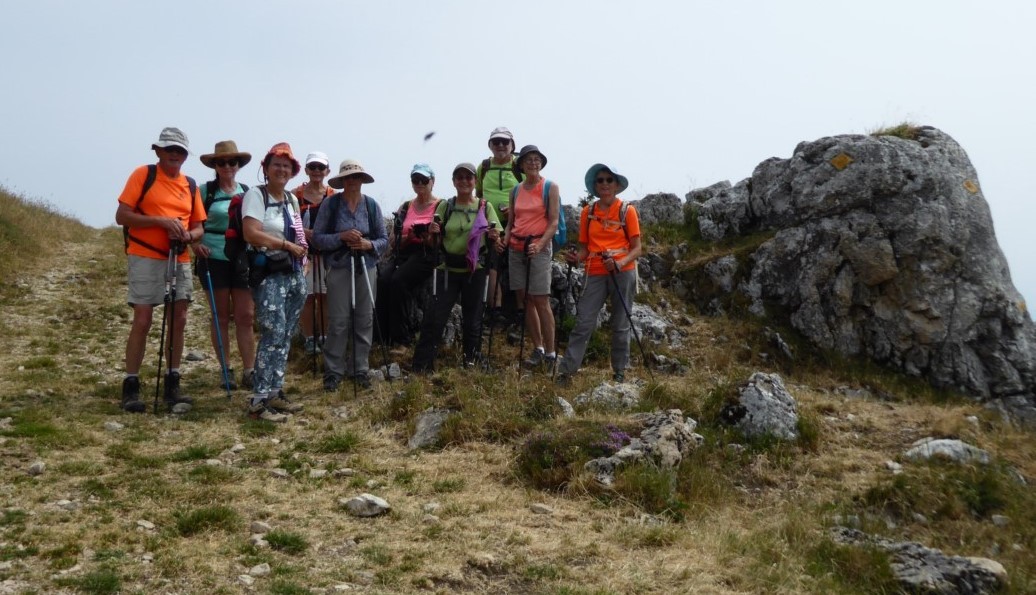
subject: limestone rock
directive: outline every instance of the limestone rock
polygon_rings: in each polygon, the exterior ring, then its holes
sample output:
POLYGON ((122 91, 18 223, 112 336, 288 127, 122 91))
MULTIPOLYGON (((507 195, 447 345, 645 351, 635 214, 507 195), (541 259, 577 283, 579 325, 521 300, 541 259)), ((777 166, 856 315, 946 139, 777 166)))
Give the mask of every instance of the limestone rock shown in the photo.
POLYGON ((431 407, 421 413, 418 417, 415 426, 415 431, 408 441, 407 448, 412 450, 429 447, 438 444, 439 440, 439 436, 443 425, 453 412, 447 409, 431 408, 431 407))
POLYGON ((643 199, 629 203, 635 206, 640 224, 645 225, 659 224, 680 225, 684 223, 684 210, 681 199, 672 193, 658 193, 646 195, 643 199))
POLYGON ((797 404, 785 387, 779 375, 756 372, 749 379, 746 385, 740 389, 737 402, 724 407, 720 414, 724 421, 736 427, 747 437, 771 435, 784 440, 792 441, 798 438, 797 425, 798 421, 797 404))
POLYGON ((943 458, 954 462, 963 463, 977 462, 983 464, 988 464, 990 460, 989 453, 983 450, 956 439, 947 439, 925 438, 914 442, 904 456, 912 460, 926 460, 934 458, 943 458))
POLYGON ((358 496, 347 499, 340 499, 340 503, 351 515, 359 517, 372 517, 387 513, 392 509, 389 503, 383 499, 368 493, 365 493, 358 496))

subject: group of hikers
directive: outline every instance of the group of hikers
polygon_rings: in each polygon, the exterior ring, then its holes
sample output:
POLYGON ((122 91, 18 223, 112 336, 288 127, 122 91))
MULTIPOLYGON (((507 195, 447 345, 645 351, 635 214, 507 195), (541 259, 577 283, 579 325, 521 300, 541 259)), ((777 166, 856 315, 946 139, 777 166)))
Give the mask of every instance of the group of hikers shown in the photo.
POLYGON ((221 365, 220 386, 228 392, 241 387, 253 391, 247 408, 249 416, 279 423, 304 407, 285 396, 284 383, 292 337, 300 330, 307 355, 323 354, 323 389, 333 393, 345 379, 355 388, 369 388, 369 354, 376 339, 400 356, 413 344, 413 372, 432 372, 452 308, 460 299, 462 364, 472 368, 480 362, 484 324, 515 322, 534 347, 524 366, 550 368, 558 385, 565 386, 579 369, 604 300, 612 297, 611 363, 614 380, 623 380, 630 358, 630 309, 636 285, 636 261, 642 252, 637 210, 617 198, 629 182, 612 167, 597 163, 583 177, 591 200, 580 214, 578 248, 563 251, 568 266, 585 264, 587 279, 577 305, 576 322, 563 357, 558 358, 550 293, 555 236, 562 216, 559 186, 541 176, 548 158, 534 144, 517 151, 512 133, 504 127, 493 129, 487 143, 492 154, 478 165, 459 162, 450 173, 455 194, 446 200, 435 197, 435 172, 429 164, 417 163, 409 172, 415 196, 401 205, 388 229, 379 203, 362 191, 375 180, 356 159, 345 159, 332 177, 328 155, 314 151, 300 164, 288 143, 275 143, 259 163, 264 183, 250 188, 236 180, 236 173, 253 158, 233 141, 221 141, 199 160, 215 172, 214 179, 199 185, 180 171, 190 153, 185 133, 168 126, 152 146, 159 161, 133 170, 119 199, 116 222, 124 227, 128 260, 128 302, 134 313, 126 350, 121 407, 128 412, 146 412, 139 375, 155 306, 163 305, 155 407, 160 396, 171 411, 187 411, 194 401, 181 390, 180 373, 188 304, 192 297, 192 266, 210 303, 212 344, 221 365), (411 328, 409 307, 430 282, 432 299, 425 303, 419 329, 411 328), (231 318, 243 371, 239 378, 229 364, 231 318), (287 184, 304 169, 309 180, 290 191, 287 184))

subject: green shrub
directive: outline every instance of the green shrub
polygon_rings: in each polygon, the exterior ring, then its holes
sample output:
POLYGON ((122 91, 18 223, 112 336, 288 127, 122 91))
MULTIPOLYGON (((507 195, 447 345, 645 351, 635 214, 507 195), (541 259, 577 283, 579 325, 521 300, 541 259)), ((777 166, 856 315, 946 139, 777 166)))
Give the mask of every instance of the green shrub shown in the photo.
POLYGON ((239 521, 239 516, 232 508, 225 506, 211 506, 184 512, 178 512, 174 515, 177 532, 182 536, 190 536, 204 531, 215 530, 234 531, 239 521))
POLYGON ((595 422, 579 420, 567 422, 555 429, 537 432, 530 436, 519 448, 516 466, 518 476, 534 487, 541 489, 555 490, 563 488, 581 471, 584 464, 591 459, 610 456, 629 443, 630 437, 626 432, 614 426, 608 426, 595 422))
POLYGON ((306 539, 297 533, 275 530, 266 534, 265 540, 270 544, 272 549, 286 553, 290 555, 298 555, 303 553, 308 549, 309 545, 306 539))

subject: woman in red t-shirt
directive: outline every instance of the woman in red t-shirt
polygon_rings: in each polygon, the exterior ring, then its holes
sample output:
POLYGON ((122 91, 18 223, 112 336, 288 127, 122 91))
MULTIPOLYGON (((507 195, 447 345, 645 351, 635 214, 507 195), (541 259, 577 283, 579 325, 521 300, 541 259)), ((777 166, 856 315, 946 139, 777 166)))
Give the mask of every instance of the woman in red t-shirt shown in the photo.
POLYGON ((618 199, 617 195, 628 187, 628 180, 606 165, 596 163, 587 171, 584 180, 588 193, 599 198, 583 208, 580 218, 578 251, 566 252, 565 257, 569 264, 586 262, 587 276, 586 285, 577 304, 577 322, 570 336, 568 347, 558 367, 557 385, 567 385, 582 363, 589 338, 595 329, 598 314, 607 297, 611 297, 611 323, 612 327, 611 360, 614 381, 624 381, 630 354, 629 339, 632 322, 627 318, 626 306, 632 307, 632 299, 637 283, 636 261, 642 252, 638 214, 635 208, 618 199))

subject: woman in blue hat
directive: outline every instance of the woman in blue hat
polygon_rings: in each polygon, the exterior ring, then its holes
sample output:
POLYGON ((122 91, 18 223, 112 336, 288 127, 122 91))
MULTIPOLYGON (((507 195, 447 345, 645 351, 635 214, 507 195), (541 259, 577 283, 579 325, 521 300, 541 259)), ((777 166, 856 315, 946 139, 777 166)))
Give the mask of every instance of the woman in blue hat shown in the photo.
POLYGON ((589 339, 595 328, 599 312, 606 298, 611 297, 611 361, 614 381, 624 381, 630 354, 629 340, 631 323, 627 315, 627 305, 631 308, 637 280, 636 261, 642 252, 639 219, 635 208, 619 199, 617 195, 628 187, 628 180, 606 164, 593 164, 585 174, 584 183, 589 194, 598 198, 582 209, 580 218, 578 251, 569 251, 564 255, 569 264, 585 263, 587 274, 586 285, 577 305, 577 322, 570 336, 568 347, 559 365, 556 383, 563 386, 569 384, 582 363, 589 339))

